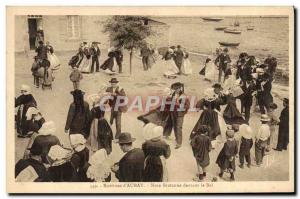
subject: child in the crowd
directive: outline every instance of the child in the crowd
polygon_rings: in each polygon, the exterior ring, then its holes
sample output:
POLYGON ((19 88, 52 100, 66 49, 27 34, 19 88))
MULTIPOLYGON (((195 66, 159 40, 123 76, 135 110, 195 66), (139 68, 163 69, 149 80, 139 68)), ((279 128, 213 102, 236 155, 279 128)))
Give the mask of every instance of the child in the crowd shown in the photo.
POLYGON ((260 166, 262 164, 264 155, 265 155, 266 148, 268 144, 268 140, 270 136, 270 128, 268 124, 269 121, 270 123, 270 119, 266 114, 262 114, 264 115, 261 115, 261 120, 262 124, 256 136, 255 145, 255 154, 256 162, 257 166, 260 166))
POLYGON ((73 69, 69 77, 70 77, 70 79, 73 83, 74 90, 79 89, 80 81, 80 80, 84 79, 83 78, 82 74, 77 67, 73 67, 73 69))
POLYGON ((74 150, 74 152, 71 158, 71 162, 73 166, 77 172, 78 176, 80 182, 87 182, 88 180, 86 175, 87 167, 88 169, 89 153, 89 149, 85 146, 86 140, 82 134, 72 134, 71 133, 70 138, 71 145, 74 150))
POLYGON ((276 131, 276 125, 278 125, 279 121, 278 117, 275 116, 274 112, 277 108, 277 104, 273 103, 272 102, 269 106, 269 112, 267 114, 270 119, 269 124, 268 122, 270 129, 270 138, 268 140, 268 145, 266 151, 270 151, 272 146, 271 146, 274 141, 273 138, 274 140, 275 129, 276 131))
POLYGON ((206 170, 208 166, 210 163, 209 152, 211 151, 212 147, 211 142, 209 136, 208 138, 209 127, 205 125, 202 125, 192 138, 191 140, 191 144, 194 156, 196 160, 197 164, 198 171, 197 178, 194 178, 195 181, 202 181, 206 175, 206 170))
POLYGON ((251 167, 251 160, 250 151, 253 145, 253 133, 251 127, 245 124, 240 125, 241 141, 239 152, 239 159, 240 163, 239 167, 242 168, 244 168, 244 159, 246 159, 248 169, 249 168, 251 167))
POLYGON ((228 170, 230 174, 230 180, 235 180, 234 174, 235 168, 235 156, 237 155, 238 151, 238 146, 237 142, 234 138, 234 131, 232 130, 227 130, 226 133, 227 141, 225 142, 223 147, 217 158, 217 160, 216 162, 220 168, 219 178, 220 176, 222 179, 225 170, 228 170))

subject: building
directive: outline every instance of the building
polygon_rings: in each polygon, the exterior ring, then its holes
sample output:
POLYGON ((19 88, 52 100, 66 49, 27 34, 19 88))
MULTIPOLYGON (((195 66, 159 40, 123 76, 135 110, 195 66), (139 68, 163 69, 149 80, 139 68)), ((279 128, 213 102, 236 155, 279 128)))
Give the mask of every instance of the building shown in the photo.
MULTIPOLYGON (((44 40, 49 41, 56 51, 69 51, 78 49, 80 43, 84 41, 90 42, 95 41, 101 42, 100 47, 104 49, 109 48, 111 43, 108 35, 102 32, 103 24, 110 16, 101 16, 69 15, 49 16, 51 15, 21 15, 15 17, 15 48, 16 52, 27 52, 35 49, 35 41, 37 32, 40 28, 44 34, 44 40)), ((144 25, 150 25, 158 33, 157 36, 149 37, 148 41, 157 47, 168 46, 169 42, 169 27, 167 24, 147 18, 144 18, 144 25)))

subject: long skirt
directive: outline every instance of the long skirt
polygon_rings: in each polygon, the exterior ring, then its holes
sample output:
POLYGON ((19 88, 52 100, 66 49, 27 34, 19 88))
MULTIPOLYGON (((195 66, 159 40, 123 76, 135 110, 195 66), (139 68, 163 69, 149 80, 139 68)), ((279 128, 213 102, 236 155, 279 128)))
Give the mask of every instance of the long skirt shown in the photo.
POLYGON ((159 107, 155 109, 154 109, 143 115, 138 116, 137 119, 145 123, 145 124, 150 123, 156 124, 156 125, 160 126, 165 127, 168 119, 169 118, 169 114, 167 112, 163 111, 160 110, 160 107, 159 107))
POLYGON ((192 69, 190 60, 187 58, 183 60, 182 71, 182 72, 184 75, 188 75, 192 74, 192 69))
POLYGON ((165 73, 164 71, 164 76, 168 78, 176 78, 178 73, 179 73, 179 70, 174 61, 175 60, 170 59, 172 60, 167 60, 166 63, 167 67, 167 71, 165 73))
POLYGON ((92 122, 90 131, 90 135, 88 139, 88 143, 90 144, 91 150, 92 152, 96 152, 98 150, 103 148, 106 150, 107 154, 110 154, 112 151, 112 146, 113 134, 110 126, 106 120, 107 119, 101 118, 103 119, 94 119, 92 122))
POLYGON ((235 104, 231 103, 229 103, 226 107, 223 114, 224 119, 226 123, 227 124, 231 124, 229 125, 236 124, 245 124, 246 122, 243 117, 242 115, 237 108, 235 104))
POLYGON ((165 156, 154 156, 148 155, 145 160, 144 177, 144 181, 147 182, 167 182, 168 180, 168 174, 166 164, 166 159, 163 157, 165 156))
POLYGON ((215 140, 216 137, 221 134, 221 131, 219 123, 218 112, 217 112, 213 110, 203 110, 203 111, 201 114, 199 119, 193 129, 193 132, 197 132, 199 129, 201 125, 206 125, 210 127, 209 133, 209 137, 213 140, 215 140))
POLYGON ((52 53, 47 53, 47 56, 50 63, 50 68, 53 70, 58 70, 60 65, 60 62, 56 55, 54 53, 50 54, 52 53))
POLYGON ((80 65, 79 66, 79 70, 83 73, 89 73, 91 72, 92 58, 88 59, 87 58, 85 55, 80 65))
POLYGON ((218 72, 217 69, 216 65, 211 61, 207 63, 206 62, 205 69, 205 79, 212 81, 217 81, 218 72))

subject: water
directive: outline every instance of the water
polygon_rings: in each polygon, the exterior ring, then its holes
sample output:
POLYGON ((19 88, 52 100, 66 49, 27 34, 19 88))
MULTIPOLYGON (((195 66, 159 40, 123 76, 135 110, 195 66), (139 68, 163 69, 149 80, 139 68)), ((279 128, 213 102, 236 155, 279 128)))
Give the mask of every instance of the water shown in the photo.
POLYGON ((279 67, 288 67, 289 43, 289 34, 288 17, 223 17, 224 21, 216 22, 205 21, 199 17, 160 17, 156 19, 170 25, 170 42, 173 46, 179 44, 185 47, 191 51, 207 54, 212 54, 219 45, 219 41, 232 42, 240 42, 240 45, 236 48, 230 48, 230 54, 235 58, 239 53, 243 51, 262 59, 270 54, 278 59, 278 63, 279 67), (227 26, 231 28, 235 28, 242 30, 242 34, 238 35, 225 33, 222 31, 216 31, 214 27, 227 26), (240 27, 232 27, 235 21, 240 23, 240 27), (254 26, 254 30, 247 30, 247 26, 254 26))

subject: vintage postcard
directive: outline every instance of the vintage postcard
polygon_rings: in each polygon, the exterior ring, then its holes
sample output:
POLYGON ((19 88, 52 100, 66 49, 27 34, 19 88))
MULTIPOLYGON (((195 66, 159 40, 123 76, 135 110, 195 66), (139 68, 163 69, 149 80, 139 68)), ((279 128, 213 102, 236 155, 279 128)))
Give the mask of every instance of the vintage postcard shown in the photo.
POLYGON ((294 101, 295 97, 294 60, 294 7, 96 7, 47 7, 7 6, 7 80, 7 143, 7 193, 14 193, 182 193, 293 193, 295 189, 294 101))

